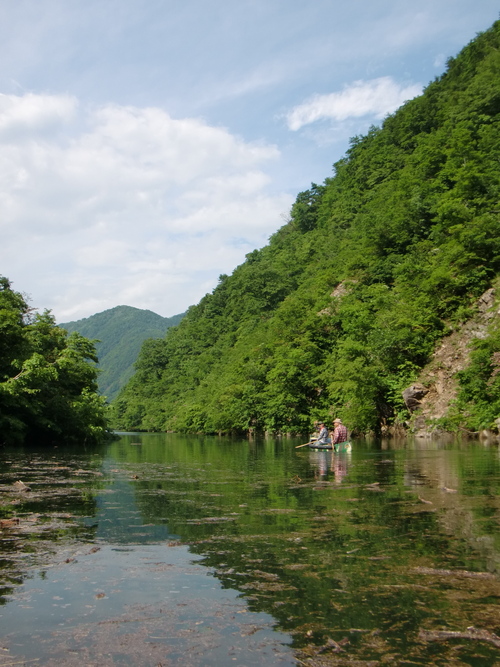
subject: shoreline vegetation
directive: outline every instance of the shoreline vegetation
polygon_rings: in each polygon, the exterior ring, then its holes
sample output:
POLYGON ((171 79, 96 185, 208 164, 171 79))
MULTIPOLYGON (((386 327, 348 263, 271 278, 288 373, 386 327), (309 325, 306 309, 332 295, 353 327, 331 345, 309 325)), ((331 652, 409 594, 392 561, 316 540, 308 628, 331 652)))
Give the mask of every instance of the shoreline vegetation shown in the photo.
POLYGON ((33 311, 21 294, 12 290, 9 280, 5 277, 0 276, 0 445, 77 443, 82 447, 104 441, 109 435, 105 400, 97 394, 97 359, 93 343, 76 332, 70 334, 56 325, 54 317, 47 310, 41 314, 33 311))
MULTIPOLYGON (((369 442, 377 440, 382 442, 395 441, 401 441, 412 439, 425 442, 436 441, 448 443, 459 441, 480 441, 486 444, 495 444, 500 443, 500 434, 493 430, 487 429, 472 431, 466 429, 448 430, 437 427, 431 428, 418 432, 412 431, 407 428, 386 428, 383 433, 372 431, 350 433, 350 437, 369 442)), ((309 437, 309 433, 259 431, 255 430, 211 433, 187 431, 175 431, 171 430, 163 431, 156 430, 152 431, 141 430, 127 431, 117 429, 110 432, 111 438, 127 435, 167 434, 174 435, 202 436, 206 435, 224 438, 232 436, 239 439, 248 439, 249 441, 282 439, 289 440, 309 437)))
POLYGON ((422 95, 408 102, 365 136, 354 137, 345 157, 334 164, 334 175, 298 195, 287 223, 271 237, 268 245, 247 255, 245 262, 230 275, 221 275, 218 286, 188 311, 181 323, 168 331, 164 339, 146 341, 137 360, 135 374, 112 404, 112 426, 119 430, 166 431, 214 434, 309 433, 315 419, 330 423, 337 415, 357 434, 397 435, 410 432, 429 437, 433 431, 496 436, 500 426, 500 335, 498 297, 500 262, 500 25, 498 21, 448 61, 446 73, 429 84, 422 95), (407 390, 417 385, 417 393, 408 397, 407 390))

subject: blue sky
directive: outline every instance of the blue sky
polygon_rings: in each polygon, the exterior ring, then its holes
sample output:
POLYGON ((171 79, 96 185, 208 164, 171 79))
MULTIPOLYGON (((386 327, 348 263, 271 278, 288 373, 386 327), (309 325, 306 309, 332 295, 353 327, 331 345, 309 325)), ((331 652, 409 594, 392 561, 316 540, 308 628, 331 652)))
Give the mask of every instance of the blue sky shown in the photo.
POLYGON ((1 216, 0 273, 10 278, 15 289, 30 295, 33 307, 51 309, 59 322, 78 319, 121 304, 147 308, 167 317, 183 311, 215 286, 220 273, 230 273, 252 249, 265 245, 270 235, 284 223, 296 194, 331 175, 332 164, 344 154, 350 137, 367 131, 444 71, 446 60, 500 16, 497 0, 350 0, 237 0, 4 0, 0 0, 0 187, 1 216))

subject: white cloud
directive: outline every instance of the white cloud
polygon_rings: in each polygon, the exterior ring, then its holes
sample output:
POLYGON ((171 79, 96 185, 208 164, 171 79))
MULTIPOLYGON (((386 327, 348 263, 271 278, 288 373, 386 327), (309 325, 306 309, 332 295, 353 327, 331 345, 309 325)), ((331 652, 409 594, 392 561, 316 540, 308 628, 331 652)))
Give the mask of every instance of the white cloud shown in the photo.
POLYGON ((48 129, 69 121, 74 117, 77 105, 77 101, 74 97, 65 95, 54 96, 50 95, 36 95, 31 93, 23 96, 0 94, 0 132, 5 140, 14 138, 18 140, 20 135, 29 136, 30 133, 48 129))
POLYGON ((287 123, 290 130, 296 131, 309 124, 326 119, 340 121, 367 116, 372 116, 379 119, 394 111, 406 101, 414 97, 422 92, 422 86, 418 84, 402 87, 390 77, 382 77, 368 81, 357 81, 346 87, 340 92, 323 95, 316 95, 305 102, 293 108, 287 115, 287 123))
POLYGON ((270 234, 281 224, 280 214, 291 206, 291 196, 270 192, 267 168, 281 156, 273 145, 246 142, 221 127, 213 127, 198 119, 173 119, 160 108, 141 108, 110 105, 84 111, 72 97, 33 95, 0 97, 0 151, 0 201, 3 211, 1 222, 0 272, 13 280, 15 289, 32 293, 34 307, 52 307, 59 322, 74 319, 123 303, 171 315, 198 301, 209 286, 216 285, 218 274, 232 270, 251 249, 265 244, 270 234))

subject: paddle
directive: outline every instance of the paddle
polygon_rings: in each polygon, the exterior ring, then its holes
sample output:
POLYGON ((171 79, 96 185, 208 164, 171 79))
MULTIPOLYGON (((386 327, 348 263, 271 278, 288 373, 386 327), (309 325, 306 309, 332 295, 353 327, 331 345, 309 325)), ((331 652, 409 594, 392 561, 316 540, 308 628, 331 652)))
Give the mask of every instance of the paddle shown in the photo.
POLYGON ((294 448, 299 448, 310 445, 311 444, 313 444, 311 443, 315 441, 313 440, 312 440, 307 443, 300 445, 299 445, 294 448))

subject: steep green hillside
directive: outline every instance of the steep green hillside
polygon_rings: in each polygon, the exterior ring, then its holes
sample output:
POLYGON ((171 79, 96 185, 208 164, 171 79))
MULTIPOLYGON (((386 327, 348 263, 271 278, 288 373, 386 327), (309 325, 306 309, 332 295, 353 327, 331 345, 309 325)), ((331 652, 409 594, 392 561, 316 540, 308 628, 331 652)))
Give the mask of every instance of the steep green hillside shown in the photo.
POLYGON ((100 392, 111 400, 117 395, 119 391, 131 377, 134 371, 134 364, 144 341, 149 338, 162 338, 170 327, 175 326, 181 321, 183 314, 177 315, 170 318, 165 318, 149 310, 144 310, 128 306, 119 306, 80 320, 59 325, 69 332, 76 331, 87 338, 97 340, 96 349, 99 360, 100 373, 98 380, 100 392))
MULTIPOLYGON (((162 340, 147 341, 137 361, 137 372, 114 403, 116 427, 152 430, 168 429, 209 432, 256 429, 289 432, 308 431, 313 418, 340 416, 353 428, 364 431, 407 420, 401 390, 416 378, 441 337, 470 316, 476 299, 492 282, 500 268, 500 21, 448 62, 447 72, 428 86, 423 95, 409 102, 365 136, 354 138, 345 157, 334 165, 334 176, 298 195, 288 222, 271 238, 268 246, 247 255, 247 260, 229 276, 221 275, 218 287, 190 309, 181 324, 162 340)), ((482 348, 484 384, 500 394, 499 379, 491 356, 497 353, 499 336, 492 335, 489 346, 482 348)), ((471 411, 461 414, 466 425, 471 411)))

